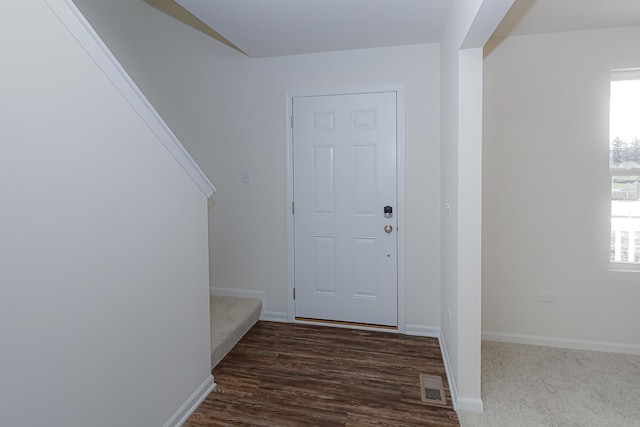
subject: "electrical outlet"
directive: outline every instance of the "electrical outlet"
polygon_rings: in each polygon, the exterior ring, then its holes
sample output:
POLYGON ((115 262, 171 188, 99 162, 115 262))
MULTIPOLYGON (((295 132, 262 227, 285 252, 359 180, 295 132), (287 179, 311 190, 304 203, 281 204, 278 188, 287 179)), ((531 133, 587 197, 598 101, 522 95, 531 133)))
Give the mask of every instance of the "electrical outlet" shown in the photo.
POLYGON ((541 291, 539 294, 538 302, 548 303, 556 303, 557 299, 557 295, 555 292, 541 291))
POLYGON ((249 170, 243 170, 242 173, 242 183, 251 183, 252 181, 252 172, 249 170))

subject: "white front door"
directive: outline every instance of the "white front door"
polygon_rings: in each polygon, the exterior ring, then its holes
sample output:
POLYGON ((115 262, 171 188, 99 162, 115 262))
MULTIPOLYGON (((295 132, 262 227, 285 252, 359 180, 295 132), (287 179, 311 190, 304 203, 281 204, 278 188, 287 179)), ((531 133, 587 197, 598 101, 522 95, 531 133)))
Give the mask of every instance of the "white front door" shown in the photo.
POLYGON ((293 98, 294 228, 295 257, 294 261, 295 305, 295 317, 397 326, 397 247, 396 214, 397 209, 396 158, 396 92, 373 93, 293 98))

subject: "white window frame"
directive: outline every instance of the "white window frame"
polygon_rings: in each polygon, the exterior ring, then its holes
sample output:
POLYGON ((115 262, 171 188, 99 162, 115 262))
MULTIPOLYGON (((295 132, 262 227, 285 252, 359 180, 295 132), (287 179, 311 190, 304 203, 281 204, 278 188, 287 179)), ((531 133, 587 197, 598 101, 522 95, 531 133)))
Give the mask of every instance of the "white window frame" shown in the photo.
MULTIPOLYGON (((611 72, 610 82, 616 81, 633 80, 640 80, 640 69, 618 69, 611 72)), ((640 262, 627 262, 611 261, 609 258, 609 271, 623 271, 640 272, 640 262)), ((640 167, 622 169, 621 167, 616 169, 609 167, 609 190, 611 194, 611 185, 615 176, 640 176, 640 167)), ((611 234, 613 233, 613 229, 611 225, 611 213, 609 216, 610 225, 609 240, 611 240, 611 234)), ((611 211, 611 195, 610 193, 609 211, 611 211)), ((610 257, 610 251, 607 251, 608 256, 610 257)), ((640 233, 640 231, 636 231, 636 233, 640 233)))

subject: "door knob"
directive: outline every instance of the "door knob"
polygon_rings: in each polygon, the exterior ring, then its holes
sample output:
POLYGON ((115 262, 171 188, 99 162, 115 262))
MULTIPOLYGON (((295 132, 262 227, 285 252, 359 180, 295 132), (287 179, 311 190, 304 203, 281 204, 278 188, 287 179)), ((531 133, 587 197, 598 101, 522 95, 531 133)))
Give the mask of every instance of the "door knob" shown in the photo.
POLYGON ((384 228, 384 231, 387 233, 391 233, 393 229, 394 228, 390 225, 386 225, 384 228))

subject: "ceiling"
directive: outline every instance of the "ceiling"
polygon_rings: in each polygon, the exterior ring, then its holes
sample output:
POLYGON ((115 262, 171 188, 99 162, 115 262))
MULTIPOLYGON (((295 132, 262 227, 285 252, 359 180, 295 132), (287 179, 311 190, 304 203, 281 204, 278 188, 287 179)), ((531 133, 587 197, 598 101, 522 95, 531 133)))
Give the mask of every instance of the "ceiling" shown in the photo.
MULTIPOLYGON (((451 0, 146 0, 144 1, 252 57, 265 57, 344 50, 439 42, 451 0)), ((494 33, 494 37, 607 28, 640 25, 640 0, 516 0, 512 8, 494 33)))
POLYGON ((494 37, 505 37, 511 35, 521 35, 599 29, 640 25, 640 0, 517 0, 511 9, 494 33, 494 37))
POLYGON ((175 0, 180 4, 252 58, 343 50, 439 42, 450 0, 214 0, 175 0))

